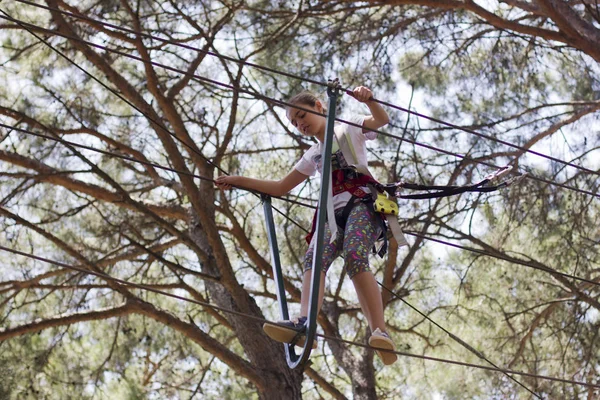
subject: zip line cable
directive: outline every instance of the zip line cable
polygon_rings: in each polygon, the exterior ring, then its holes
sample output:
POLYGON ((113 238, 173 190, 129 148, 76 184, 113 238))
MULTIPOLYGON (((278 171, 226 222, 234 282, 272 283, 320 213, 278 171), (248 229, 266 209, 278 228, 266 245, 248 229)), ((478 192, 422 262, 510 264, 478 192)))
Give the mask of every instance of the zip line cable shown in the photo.
MULTIPOLYGON (((188 76, 191 76, 193 80, 211 84, 242 93, 247 94, 255 98, 260 99, 268 103, 286 107, 294 107, 300 110, 325 117, 326 115, 300 106, 276 99, 239 87, 191 73, 163 64, 153 61, 148 61, 138 56, 126 53, 73 36, 68 35, 32 24, 16 20, 11 17, 7 18, 0 15, 0 18, 15 22, 24 27, 28 26, 46 33, 77 41, 102 50, 116 54, 147 64, 188 76)), ((501 167, 491 163, 478 161, 463 155, 418 142, 408 139, 404 139, 409 143, 437 152, 463 159, 465 159, 476 162, 480 164, 500 169, 501 167)), ((363 126, 336 117, 335 120, 352 126, 361 127, 363 126)), ((400 137, 378 130, 371 131, 394 138, 400 137)), ((134 108, 145 116, 146 114, 128 102, 134 108)), ((77 66, 80 69, 86 74, 91 74, 77 66)), ((47 44, 50 48, 55 49, 51 45, 47 44)), ((105 83, 99 82, 101 84, 106 87, 105 83)), ((72 63, 74 62, 67 58, 72 63)), ((116 92, 115 94, 120 97, 116 92)), ((151 119, 152 122, 156 122, 151 119)), ((222 172, 226 173, 221 169, 222 172)))
MULTIPOLYGON (((459 338, 447 331, 432 320, 426 316, 421 312, 413 307, 402 299, 400 299, 414 309, 433 323, 445 332, 452 338, 465 347, 471 351, 472 351, 479 357, 485 360, 493 366, 497 368, 493 363, 485 358, 482 354, 478 352, 459 338)), ((537 397, 540 397, 535 393, 533 392, 511 376, 507 374, 507 376, 513 380, 531 393, 537 397)), ((430 118, 421 114, 412 112, 414 114, 421 117, 440 123, 445 123, 442 121, 430 118)), ((410 111, 394 105, 387 103, 386 105, 406 112, 410 112, 410 111)), ((176 172, 172 169, 170 169, 151 163, 146 163, 147 165, 151 165, 158 168, 170 170, 176 172)), ((201 179, 208 179, 192 174, 188 174, 201 179)), ((141 161, 127 157, 125 158, 134 161, 141 161)), ((389 289, 385 287, 378 282, 384 288, 392 293, 389 289)), ((472 131, 470 132, 474 134, 479 135, 477 132, 472 131)), ((373 99, 374 100, 382 104, 386 103, 373 99)), ((352 95, 352 92, 346 91, 346 93, 352 95)), ((453 126, 458 129, 462 129, 461 127, 453 126)), ((207 158, 206 161, 212 164, 207 158)), ((481 135, 479 136, 485 137, 485 135, 481 135)), ((209 180, 214 182, 214 180, 210 179, 209 180)), ((500 141, 500 143, 507 144, 500 141)), ((99 149, 93 149, 97 151, 99 149)), ((531 153, 538 154, 533 152, 531 153)))
MULTIPOLYGON (((187 302, 192 303, 262 323, 266 322, 277 325, 277 323, 266 319, 204 302, 166 292, 144 284, 140 284, 117 278, 111 276, 106 274, 74 266, 6 247, 0 245, 0 250, 19 255, 68 269, 99 277, 99 278, 130 287, 148 291, 187 302)), ((463 362, 397 351, 376 348, 360 343, 351 341, 336 337, 320 334, 316 335, 325 339, 369 349, 394 353, 402 356, 475 368, 491 371, 506 373, 524 376, 534 378, 588 387, 596 389, 600 389, 600 384, 596 384, 523 372, 500 368, 496 368, 483 365, 463 362)))
POLYGON ((531 268, 546 272, 553 275, 557 275, 587 283, 596 286, 600 286, 600 282, 593 280, 557 271, 538 263, 530 261, 515 259, 499 254, 494 254, 487 251, 471 247, 464 246, 427 236, 417 232, 407 231, 402 231, 406 234, 442 244, 447 246, 469 251, 471 252, 490 257, 531 268))
POLYGON ((178 42, 174 40, 162 38, 142 32, 137 32, 131 29, 99 20, 83 15, 74 13, 57 8, 42 4, 39 4, 24 0, 15 0, 18 2, 49 11, 54 11, 78 19, 90 22, 111 28, 161 42, 167 44, 171 44, 189 50, 209 55, 213 57, 251 67, 276 74, 326 87, 328 83, 308 78, 304 78, 297 75, 278 70, 240 59, 228 56, 215 52, 198 48, 178 42))
MULTIPOLYGON (((382 288, 398 299, 445 333, 452 339, 481 359, 485 361, 493 367, 497 369, 501 369, 497 365, 488 359, 484 354, 473 347, 460 338, 449 331, 418 309, 408 302, 401 296, 394 292, 378 281, 376 281, 382 288)), ((536 397, 540 399, 543 398, 508 373, 504 373, 507 377, 515 382, 520 386, 536 397)))
MULTIPOLYGON (((0 127, 9 129, 26 134, 68 145, 84 149, 133 162, 163 170, 189 176, 198 179, 215 183, 214 179, 195 174, 188 171, 183 171, 151 162, 137 159, 133 157, 120 154, 77 143, 60 138, 50 136, 2 123, 0 123, 0 127)), ((291 199, 278 196, 271 196, 280 200, 309 208, 316 208, 316 206, 291 199)), ((255 194, 265 194, 258 191, 247 189, 242 189, 255 194)), ((295 222, 292 219, 291 222, 295 222)))
MULTIPOLYGON (((426 115, 382 100, 372 99, 380 104, 405 112, 430 121, 472 134, 476 136, 502 144, 519 150, 523 152, 529 153, 549 160, 558 163, 578 169, 588 174, 596 175, 600 175, 600 171, 595 171, 561 159, 538 152, 485 134, 476 131, 468 128, 463 127, 432 117, 426 115)), ((600 109, 600 103, 598 105, 600 109)))
MULTIPOLYGON (((107 155, 153 167, 160 169, 185 175, 202 180, 209 181, 215 183, 214 179, 191 173, 192 172, 178 170, 173 168, 162 166, 162 165, 146 161, 136 159, 132 157, 104 150, 54 137, 26 130, 25 129, 0 123, 0 127, 9 128, 19 132, 49 140, 52 140, 63 144, 85 149, 107 155)), ((272 196, 278 199, 309 208, 316 208, 315 206, 297 201, 289 198, 272 196)), ((263 193, 248 189, 243 189, 258 196, 263 193)), ((306 229, 295 221, 290 219, 291 222, 301 229, 306 229)), ((274 207, 278 213, 287 218, 286 214, 274 207)))
MULTIPOLYGON (((422 114, 416 113, 409 110, 404 109, 401 107, 396 106, 390 103, 383 102, 375 99, 372 99, 375 101, 381 104, 387 105, 387 106, 398 109, 402 111, 408 112, 418 116, 421 117, 432 120, 432 121, 448 125, 457 129, 466 130, 463 128, 455 125, 453 126, 449 125, 443 121, 439 120, 433 119, 422 114)), ((169 170, 174 172, 183 173, 182 171, 178 171, 164 167, 151 163, 147 163, 127 157, 123 157, 130 160, 139 162, 159 168, 169 170)), ((209 160, 201 154, 198 155, 200 155, 209 163, 216 167, 223 172, 225 172, 218 167, 218 166, 214 164, 209 160)), ((214 182, 214 180, 212 179, 202 177, 193 174, 187 173, 189 175, 202 179, 207 179, 214 182)), ((470 130, 466 132, 469 132, 477 135, 481 135, 476 132, 470 130)), ((199 153, 192 148, 184 142, 180 140, 183 143, 189 147, 196 153, 199 153)), ((19 23, 17 20, 13 19, 9 16, 10 20, 19 23)), ((501 141, 497 141, 503 144, 510 145, 510 143, 505 143, 501 141)), ((594 173, 596 172, 594 171, 589 170, 585 172, 594 173)), ((346 91, 347 94, 352 95, 352 92, 348 91, 346 91)), ((134 105, 128 102, 130 106, 131 106, 137 109, 134 105)), ((563 160, 553 159, 553 161, 557 161, 560 162, 563 160)), ((59 52, 62 56, 66 58, 70 61, 70 60, 61 53, 59 52)), ((112 155, 118 156, 120 156, 113 153, 109 153, 112 155)), ((121 54, 125 56, 129 56, 129 55, 122 53, 121 54)), ((96 79, 98 83, 102 84, 103 83, 96 79)), ((37 38, 41 40, 37 35, 33 34, 37 38)), ((540 155, 539 153, 533 152, 531 153, 540 155)), ((106 48, 103 49, 110 51, 110 49, 106 48)), ((488 138, 484 134, 482 137, 488 138)), ((175 135, 171 135, 176 138, 179 140, 175 135)), ((568 163, 562 162, 564 164, 569 165, 568 163)), ((92 43, 87 42, 88 44, 93 45, 92 43)), ((98 149, 94 149, 92 150, 99 151, 98 149)), ((87 73, 86 71, 82 69, 82 71, 87 73)), ((146 61, 141 59, 139 59, 144 62, 146 61)), ((182 71, 178 71, 179 73, 184 72, 182 71)), ((111 89, 105 86, 108 89, 112 91, 111 89)), ((450 335, 453 335, 448 332, 446 332, 450 335)), ((147 115, 143 114, 150 119, 147 115)), ((48 43, 44 42, 44 43, 48 45, 48 43)), ((252 93, 250 94, 254 95, 256 94, 252 93)), ((492 138, 490 139, 494 140, 496 139, 492 138)), ((92 149, 88 147, 87 147, 85 148, 92 149)), ((494 364, 490 362, 490 364, 492 364, 493 365, 494 364)), ((162 128, 165 129, 167 132, 166 128, 162 128)), ((390 136, 394 136, 392 135, 387 135, 390 136)), ((386 290, 390 290, 388 289, 386 288, 386 290)), ((516 382, 520 384, 518 381, 516 382)), ((141 113, 141 110, 137 110, 140 111, 141 113)), ((528 390, 530 389, 525 388, 528 390)), ((344 122, 343 119, 342 122, 344 122)), ((40 27, 35 27, 38 28, 40 27)), ((55 33, 57 32, 52 32, 55 33)), ((46 137, 49 138, 51 137, 46 137)))
MULTIPOLYGON (((165 167, 158 164, 138 160, 131 157, 125 156, 94 148, 89 146, 81 145, 52 137, 28 131, 24 129, 10 126, 0 123, 0 126, 7 128, 13 128, 18 131, 40 137, 60 142, 65 142, 71 145, 104 154, 126 159, 135 162, 174 172, 181 172, 171 168, 165 167)), ((480 358, 486 361, 491 365, 498 368, 495 364, 485 357, 482 353, 478 351, 458 337, 442 327, 425 314, 413 306, 397 294, 378 281, 376 282, 384 289, 399 299, 422 316, 449 335, 455 341, 480 358)), ((453 244, 410 232, 404 232, 411 235, 421 237, 428 240, 432 240, 447 245, 453 245, 453 244)), ((539 396, 510 375, 505 374, 511 379, 529 391, 537 397, 539 396)), ((196 178, 212 181, 212 179, 207 178, 197 175, 187 173, 196 178)), ((461 246, 455 246, 466 250, 478 252, 477 249, 469 248, 461 246)), ((536 268, 536 266, 525 263, 523 264, 536 268)), ((486 252, 479 252, 489 256, 490 254, 486 252)), ((295 223, 291 218, 287 217, 288 220, 295 223)), ((506 260, 514 263, 514 260, 506 260)), ((542 270, 549 272, 546 268, 542 270)))
MULTIPOLYGON (((0 126, 3 126, 7 128, 13 128, 24 133, 30 133, 36 136, 54 140, 60 142, 64 142, 93 151, 97 151, 103 154, 111 155, 127 159, 131 161, 138 162, 148 165, 151 165, 155 167, 165 169, 170 171, 179 172, 179 171, 156 164, 142 161, 126 156, 122 157, 121 155, 93 148, 89 146, 81 145, 58 139, 44 135, 33 133, 17 127, 12 127, 1 123, 0 126)), ((392 291, 379 282, 377 283, 388 291, 396 296, 420 314, 429 320, 449 335, 453 339, 474 353, 479 357, 485 360, 492 365, 496 366, 478 352, 459 338, 449 332, 440 326, 420 311, 408 303, 403 299, 392 291)), ((198 175, 190 174, 190 175, 202 179, 212 180, 198 175)), ((523 386, 520 382, 515 380, 519 384, 523 386)), ((509 374, 508 377, 514 380, 509 374)), ((290 221, 294 222, 294 221, 287 217, 290 221)), ((528 390, 530 389, 524 387, 528 390)))
MULTIPOLYGON (((487 256, 538 270, 591 284, 595 286, 600 286, 600 282, 569 274, 557 271, 543 265, 525 260, 520 260, 511 258, 498 254, 493 254, 488 251, 466 246, 464 246, 438 239, 415 232, 409 231, 403 231, 406 234, 449 246, 487 256)), ((92 151, 138 163, 177 173, 186 174, 189 176, 203 180, 214 182, 214 179, 164 166, 154 163, 136 159, 135 158, 81 144, 76 143, 62 139, 34 132, 18 127, 0 123, 0 127, 2 127, 23 133, 92 151)), ((315 206, 290 199, 282 197, 276 197, 280 200, 309 208, 315 209, 315 206)), ((305 228, 286 214, 281 214, 284 218, 293 223, 298 227, 306 232, 308 232, 305 228)), ((258 195, 263 193, 243 188, 238 188, 258 195)))
MULTIPOLYGON (((43 5, 34 3, 24 0, 15 0, 21 3, 50 11, 54 11, 75 18, 91 22, 122 31, 190 50, 201 53, 224 60, 229 61, 261 70, 321 86, 322 87, 327 87, 327 83, 304 77, 243 60, 218 53, 177 42, 173 40, 162 38, 141 32, 137 32, 131 29, 112 24, 85 16, 62 10, 58 8, 43 5)), ((529 153, 585 172, 589 174, 600 175, 600 172, 538 152, 522 146, 517 145, 471 129, 467 128, 402 107, 389 102, 374 98, 371 100, 378 103, 421 118, 489 140, 511 147, 525 153, 529 153)), ((352 95, 352 91, 344 90, 348 95, 352 95)))
MULTIPOLYGON (((79 144, 28 131, 24 129, 10 126, 0 123, 0 126, 13 129, 24 133, 60 142, 65 142, 71 145, 93 151, 108 155, 126 159, 135 162, 174 172, 181 172, 171 168, 162 166, 158 164, 148 162, 135 159, 131 157, 121 155, 79 144)), ((494 367, 499 368, 489 360, 480 352, 476 350, 457 336, 446 330, 425 314, 413 306, 397 294, 378 281, 377 282, 380 286, 400 300, 442 330, 458 343, 460 344, 480 358, 486 361, 494 367)), ((453 245, 453 244, 410 232, 405 232, 408 234, 439 242, 446 245, 453 245)), ((536 396, 537 395, 511 376, 507 374, 507 376, 536 396)), ((197 178, 212 181, 211 179, 188 173, 190 175, 197 178)), ((478 250, 461 246, 456 246, 473 252, 478 250)), ((291 222, 295 222, 291 218, 287 217, 291 222)), ((489 253, 481 252, 485 255, 489 255, 489 253)), ((514 260, 506 260, 514 263, 514 260)), ((529 264, 525 263, 525 265, 530 266, 529 264)), ((545 268, 544 271, 548 272, 545 268)))
MULTIPOLYGON (((63 144, 68 144, 73 146, 124 159, 134 162, 138 162, 142 164, 173 172, 186 174, 196 178, 214 182, 215 180, 187 172, 180 171, 154 163, 140 160, 127 156, 122 155, 80 144, 75 143, 49 136, 33 132, 20 128, 7 125, 0 123, 1 127, 9 128, 20 132, 38 137, 56 141, 63 144)), ((461 339, 446 330, 422 312, 407 302, 401 297, 378 281, 377 282, 380 286, 398 298, 421 315, 448 334, 451 338, 479 357, 483 359, 493 366, 499 368, 484 356, 461 339)), ((539 398, 539 396, 513 377, 505 373, 508 377, 537 397, 539 398)), ((299 226, 295 221, 288 217, 286 218, 299 226)), ((308 206, 306 204, 296 203, 304 206, 308 206)))
MULTIPOLYGON (((62 10, 58 8, 37 4, 24 0, 16 0, 19 2, 50 11, 55 11, 71 17, 91 22, 147 38, 202 53, 225 60, 280 75, 311 83, 319 86, 326 87, 326 83, 257 64, 211 51, 180 43, 173 40, 161 38, 150 34, 139 32, 85 16, 62 10)), ((600 175, 600 172, 596 171, 535 151, 529 149, 491 136, 435 118, 384 101, 373 98, 372 100, 378 103, 419 117, 424 119, 478 136, 519 150, 523 152, 530 153, 552 161, 578 169, 591 174, 600 175)), ((352 95, 351 90, 344 90, 347 94, 352 95)))
MULTIPOLYGON (((22 26, 34 36, 60 55, 65 58, 79 69, 99 83, 147 117, 152 120, 152 119, 134 105, 125 99, 117 92, 112 89, 96 78, 91 74, 71 60, 69 58, 46 41, 25 27, 25 25, 32 25, 27 23, 21 23, 20 21, 16 20, 2 10, 0 8, 0 12, 8 16, 8 19, 22 26)), ((570 275, 557 272, 551 272, 553 273, 595 284, 595 282, 581 278, 575 278, 570 275)), ((233 89, 242 90, 231 86, 220 82, 209 80, 219 85, 227 86, 233 89)), ((163 125, 156 123, 172 136, 177 137, 169 131, 163 125)), ((431 148, 440 152, 441 149, 432 148, 432 146, 421 144, 424 147, 431 148)), ((347 121, 336 119, 351 125, 360 126, 347 121)), ((204 155, 200 154, 206 161, 212 163, 204 155)), ((95 45, 96 47, 103 48, 106 50, 111 50, 99 45, 95 45)), ((138 57, 132 56, 136 59, 146 62, 146 61, 138 57)), ((284 213, 276 209, 280 214, 286 217, 284 213)), ((51 31, 41 28, 50 33, 57 33, 52 31, 51 31)), ((275 99, 270 99, 265 96, 260 96, 272 101, 275 99)), ((250 94, 256 96, 256 94, 246 91, 244 91, 250 94)), ((314 111, 306 109, 304 110, 315 113, 314 111)), ((181 141, 193 150, 196 151, 185 143, 186 142, 181 141)), ((465 156, 455 155, 459 157, 465 158, 465 156)), ((288 104, 284 102, 278 101, 279 103, 288 104)), ((293 221, 297 226, 301 226, 294 221, 293 221)), ((377 132, 385 134, 385 132, 377 131, 377 132)), ((404 140, 411 142, 408 138, 404 140)), ((124 53, 123 53, 124 56, 130 56, 124 53)), ((173 69, 173 68, 166 66, 166 68, 173 69)), ((40 28, 34 25, 33 25, 35 28, 40 28)), ((94 45, 93 43, 89 43, 90 45, 94 45)), ((224 171, 217 166, 220 170, 224 171)), ((600 197, 597 193, 596 196, 600 197)), ((75 39, 79 40, 81 39, 75 38, 75 39)), ((416 144, 418 143, 414 142, 412 143, 416 144)), ((301 107, 296 107, 301 109, 301 107)))
MULTIPOLYGON (((86 40, 61 33, 53 30, 49 30, 38 26, 17 20, 11 17, 6 18, 0 15, 1 18, 14 22, 22 26, 39 39, 43 40, 26 28, 26 26, 54 35, 81 42, 96 48, 124 56, 128 58, 188 76, 191 76, 193 80, 199 81, 226 88, 235 91, 248 94, 267 103, 271 103, 286 107, 292 107, 314 114, 324 116, 324 115, 309 109, 293 104, 266 96, 258 93, 198 75, 159 63, 145 60, 140 57, 109 48, 86 40)), ((371 130, 382 135, 397 139, 403 140, 416 146, 425 148, 440 153, 452 156, 478 164, 500 169, 503 167, 474 158, 449 151, 416 141, 379 130, 371 130)), ((588 195, 600 198, 600 194, 560 183, 543 178, 538 177, 528 173, 528 178, 588 195)), ((139 109, 123 98, 116 92, 95 78, 91 74, 75 64, 80 69, 109 90, 133 107, 153 122, 158 123, 139 109)), ((191 148, 196 153, 200 155, 205 161, 214 166, 227 175, 230 175, 221 168, 217 166, 202 154, 191 148)), ((362 126, 340 118, 334 120, 353 126, 362 127, 362 126)), ((190 146, 168 130, 164 126, 158 125, 189 148, 190 146)), ((72 63, 75 63, 46 42, 43 42, 48 46, 56 51, 72 63)), ((280 214, 282 213, 276 209, 280 214)))
MULTIPOLYGON (((200 152, 168 130, 163 124, 157 121, 137 107, 131 102, 125 98, 115 90, 106 85, 92 74, 87 71, 72 60, 62 52, 31 30, 27 28, 27 25, 32 26, 36 29, 40 29, 46 31, 50 31, 46 29, 14 19, 8 14, 4 10, 0 9, 0 13, 4 14, 4 16, 0 15, 0 18, 12 21, 16 23, 25 29, 38 40, 57 53, 96 82, 98 83, 115 95, 130 106, 139 112, 161 129, 191 150, 194 153, 198 155, 208 163, 223 173, 229 175, 225 170, 211 161, 200 152)), ((284 213, 275 207, 273 207, 279 214, 284 215, 284 213)))
MULTIPOLYGON (((92 74, 79 65, 74 61, 43 38, 38 35, 30 29, 28 27, 42 31, 49 34, 55 34, 66 38, 80 41, 84 43, 87 42, 75 36, 66 35, 59 32, 43 28, 39 26, 15 19, 8 14, 4 10, 0 9, 0 13, 4 14, 4 16, 0 15, 0 18, 14 22, 26 30, 39 41, 55 52, 90 78, 112 93, 152 122, 166 133, 178 141, 194 153, 202 158, 208 163, 223 173, 228 174, 222 168, 214 163, 197 150, 173 133, 160 122, 149 115, 119 93, 117 90, 110 87, 92 74)), ((108 47, 103 49, 109 51, 108 47)), ((86 44, 92 44, 90 42, 86 44)))

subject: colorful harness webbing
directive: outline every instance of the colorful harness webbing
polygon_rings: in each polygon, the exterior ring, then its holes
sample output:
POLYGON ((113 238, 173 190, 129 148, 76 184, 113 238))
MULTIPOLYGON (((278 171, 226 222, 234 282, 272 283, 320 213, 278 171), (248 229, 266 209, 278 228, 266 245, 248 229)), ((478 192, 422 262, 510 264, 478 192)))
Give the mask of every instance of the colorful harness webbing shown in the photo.
MULTIPOLYGON (((380 250, 373 251, 383 257, 387 249, 387 242, 386 227, 391 231, 399 246, 408 245, 397 220, 397 206, 393 200, 397 198, 408 199, 430 199, 450 196, 468 192, 490 192, 509 185, 519 180, 523 179, 524 175, 517 176, 492 186, 488 185, 493 181, 501 179, 511 171, 513 167, 507 166, 487 176, 481 181, 471 185, 459 186, 453 186, 425 185, 406 182, 399 182, 388 184, 382 184, 372 177, 366 167, 356 165, 357 161, 356 153, 348 133, 344 135, 336 135, 339 149, 346 160, 355 164, 348 167, 341 167, 336 156, 332 154, 332 188, 330 196, 334 196, 343 192, 348 192, 353 196, 342 212, 342 222, 335 221, 343 230, 345 222, 357 199, 370 205, 387 223, 383 223, 383 232, 379 240, 384 240, 380 250), (396 214, 383 211, 372 205, 377 199, 377 193, 386 193, 389 197, 379 194, 385 202, 393 201, 396 214), (409 195, 400 195, 400 189, 421 190, 428 192, 409 195), (371 193, 364 192, 363 187, 368 187, 371 193)), ((314 234, 317 212, 313 218, 312 228, 306 239, 309 245, 314 234)))
MULTIPOLYGON (((370 184, 378 183, 375 179, 370 176, 358 173, 351 168, 346 167, 332 170, 332 191, 331 195, 334 196, 344 192, 349 192, 352 196, 348 203, 344 208, 342 215, 343 222, 341 224, 336 220, 337 225, 343 229, 345 226, 345 222, 354 204, 356 199, 360 199, 365 202, 372 202, 372 197, 369 193, 365 192, 362 188, 370 184), (347 179, 349 173, 355 174, 353 178, 347 179)), ((316 229, 316 221, 317 211, 315 210, 313 217, 311 231, 304 237, 309 245, 316 229)))
MULTIPOLYGON (((387 232, 388 226, 401 247, 407 244, 396 219, 390 222, 388 217, 385 213, 379 212, 374 204, 378 197, 378 193, 383 193, 383 185, 373 178, 366 167, 358 165, 355 151, 348 133, 344 135, 336 134, 336 144, 334 152, 331 157, 332 175, 332 189, 329 195, 334 196, 344 192, 349 192, 353 196, 344 207, 339 218, 335 215, 328 219, 332 236, 331 241, 340 229, 344 230, 348 216, 359 200, 371 208, 374 213, 380 217, 382 232, 378 240, 384 242, 379 246, 374 246, 373 252, 383 257, 387 249, 387 232), (340 151, 344 162, 339 159, 340 151), (331 229, 332 223, 336 226, 331 229), (387 218, 388 224, 384 223, 387 218)), ((316 228, 316 220, 317 212, 314 213, 311 230, 305 238, 308 244, 310 244, 316 228)), ((394 201, 396 211, 397 207, 394 201)))
MULTIPOLYGON (((400 247, 409 245, 402 231, 398 222, 397 215, 398 208, 393 195, 388 198, 384 195, 383 185, 373 178, 366 165, 359 165, 358 158, 352 140, 348 132, 344 134, 336 133, 336 138, 344 157, 356 171, 357 176, 349 181, 358 180, 366 181, 366 186, 369 188, 373 202, 391 204, 393 207, 379 207, 377 203, 374 206, 374 211, 379 213, 383 220, 387 220, 387 228, 391 231, 392 235, 400 247)), ((387 243, 386 224, 383 222, 384 230, 382 234, 383 244, 380 251, 376 251, 382 258, 387 248, 387 243)))

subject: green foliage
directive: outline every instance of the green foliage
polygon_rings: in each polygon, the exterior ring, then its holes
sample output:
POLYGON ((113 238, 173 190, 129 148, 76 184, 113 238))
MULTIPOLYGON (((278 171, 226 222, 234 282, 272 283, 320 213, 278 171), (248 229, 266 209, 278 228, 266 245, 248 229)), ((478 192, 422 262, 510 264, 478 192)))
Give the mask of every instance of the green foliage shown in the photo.
MULTIPOLYGON (((593 55, 540 38, 493 27, 465 10, 382 5, 378 2, 301 2, 260 1, 130 2, 145 32, 319 81, 337 77, 345 87, 368 85, 377 97, 404 106, 413 109, 483 133, 597 170, 599 69, 593 55)), ((6 214, 0 217, 0 245, 86 268, 90 263, 117 278, 150 285, 187 297, 234 306, 242 295, 249 295, 268 319, 279 319, 260 199, 244 191, 219 192, 204 179, 187 188, 184 175, 81 149, 75 152, 53 141, 3 129, 0 138, 0 206, 30 222, 29 226, 6 214), (194 237, 194 247, 183 239, 197 228, 198 237, 213 228, 221 233, 219 244, 194 237), (225 288, 198 275, 228 271, 225 288), (193 221, 194 207, 207 207, 205 220, 193 221), (224 247, 226 254, 212 271, 207 266, 224 247), (139 249, 132 239, 146 247, 165 246, 150 253, 139 249)), ((284 100, 305 87, 325 96, 323 87, 145 38, 150 59, 186 71, 197 60, 191 72, 244 90, 243 94, 196 78, 184 83, 177 72, 156 67, 151 77, 143 64, 121 55, 95 50, 106 64, 90 59, 65 37, 48 37, 80 66, 158 116, 157 121, 144 116, 21 29, 1 29, 0 108, 2 122, 134 158, 189 171, 207 178, 219 173, 203 159, 208 158, 230 173, 277 181, 288 173, 312 141, 292 130, 280 105, 251 97, 246 91, 284 100), (158 122, 170 131, 185 132, 202 153, 202 157, 157 126, 158 122), (179 81, 182 91, 166 97, 179 81), (123 79, 111 82, 110 68, 123 79)), ((597 176, 389 108, 392 123, 382 129, 406 140, 383 136, 368 145, 374 173, 381 179, 436 184, 465 184, 479 180, 499 165, 510 163, 532 177, 499 193, 458 196, 438 201, 401 201, 402 223, 409 230, 591 279, 598 279, 598 208, 595 197, 545 183, 551 181, 598 193, 597 176), (461 161, 415 142, 475 158, 461 161)), ((598 289, 574 280, 562 281, 548 273, 410 236, 411 249, 401 248, 396 267, 371 258, 377 279, 394 277, 394 291, 500 366, 531 372, 591 381, 598 375, 598 289)), ((200 347, 193 335, 140 313, 62 325, 12 337, 0 345, 0 399, 64 398, 117 399, 199 398, 206 399, 261 398, 254 384, 236 372, 218 350, 200 347)), ((128 298, 104 279, 13 256, 4 257, 0 281, 0 313, 4 330, 45 320, 122 306, 128 298)), ((404 358, 390 368, 374 362, 378 398, 526 398, 527 392, 503 374, 404 358)), ((130 295, 209 335, 275 386, 289 371, 273 371, 274 359, 262 365, 257 355, 278 354, 259 337, 251 343, 204 307, 133 288, 130 295)), ((385 307, 389 329, 400 351, 478 363, 484 363, 394 296, 385 307)), ((365 342, 367 319, 359 312, 355 290, 338 261, 327 276, 325 310, 335 336, 365 342)), ((300 289, 305 231, 312 221, 312 209, 273 200, 286 217, 276 214, 280 254, 288 284, 300 289)), ((347 397, 354 398, 362 381, 350 378, 348 363, 322 341, 311 359, 313 370, 347 397)), ((139 57, 139 43, 70 18, 76 32, 85 39, 139 57)), ((134 24, 122 1, 73 3, 86 15, 132 29, 134 24)), ((598 395, 576 387, 518 378, 546 398, 584 398, 598 395)), ((54 19, 47 12, 16 3, 3 5, 13 16, 51 28, 54 19)), ((313 204, 319 189, 318 178, 293 190, 293 198, 313 204)), ((324 386, 304 378, 301 390, 306 399, 330 398, 324 386)), ((339 107, 342 117, 367 111, 365 106, 345 96, 339 107)), ((497 16, 525 23, 510 6, 486 4, 497 16)), ((354 368, 366 371, 361 348, 348 353, 354 368)), ((551 20, 527 14, 540 28, 553 27, 551 20)), ((293 315, 298 309, 297 299, 289 299, 293 315)))

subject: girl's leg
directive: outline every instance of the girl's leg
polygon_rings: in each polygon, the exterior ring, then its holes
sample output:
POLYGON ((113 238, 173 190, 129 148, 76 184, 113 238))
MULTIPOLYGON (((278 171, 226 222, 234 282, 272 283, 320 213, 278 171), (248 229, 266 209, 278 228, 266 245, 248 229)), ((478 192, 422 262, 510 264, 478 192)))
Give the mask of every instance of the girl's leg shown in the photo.
POLYGON ((383 307, 381 295, 373 274, 370 270, 368 258, 371 249, 381 232, 379 224, 374 213, 363 203, 359 203, 354 208, 348 218, 344 235, 343 252, 347 271, 355 287, 359 301, 372 332, 378 328, 385 333, 385 324, 383 314, 383 307))
POLYGON ((352 211, 349 216, 344 235, 344 246, 343 251, 348 273, 354 284, 361 307, 368 321, 372 334, 368 341, 386 366, 392 364, 397 360, 397 355, 392 351, 396 348, 386 332, 383 310, 382 298, 374 277, 369 267, 368 258, 370 250, 380 234, 379 224, 373 211, 363 204, 359 204, 352 211))
MULTIPOLYGON (((309 304, 311 283, 312 273, 312 269, 304 271, 303 280, 302 290, 301 297, 301 305, 300 316, 308 316, 308 308, 309 304)), ((320 285, 318 301, 318 306, 317 310, 320 310, 323 303, 324 293, 325 272, 321 271, 320 281, 320 285)))
MULTIPOLYGON (((331 233, 327 224, 325 224, 325 230, 324 241, 325 245, 323 250, 321 270, 318 307, 317 310, 320 311, 323 301, 325 276, 328 269, 334 260, 340 253, 340 240, 338 237, 330 244, 331 233)), ((301 297, 301 305, 300 316, 308 316, 308 306, 310 295, 312 272, 312 267, 315 248, 316 235, 315 234, 304 257, 303 266, 304 273, 303 276, 303 281, 301 297)))
POLYGON ((368 321, 372 333, 378 328, 383 332, 386 332, 381 294, 373 274, 371 271, 364 271, 355 275, 352 279, 362 309, 368 321))
MULTIPOLYGON (((300 318, 293 318, 289 321, 282 321, 277 324, 266 323, 262 326, 266 334, 276 341, 290 343, 297 339, 296 346, 304 347, 306 338, 304 335, 298 337, 298 330, 302 327, 309 312, 308 305, 310 299, 310 295, 312 271, 312 266, 314 251, 314 240, 305 256, 304 263, 303 286, 302 288, 300 318)), ((322 269, 320 279, 320 283, 317 312, 319 311, 323 301, 325 273, 333 261, 339 254, 338 243, 341 241, 337 238, 333 243, 329 243, 331 235, 327 225, 326 224, 325 235, 325 246, 322 258, 322 269)), ((314 341, 311 347, 316 348, 316 341, 314 341)))

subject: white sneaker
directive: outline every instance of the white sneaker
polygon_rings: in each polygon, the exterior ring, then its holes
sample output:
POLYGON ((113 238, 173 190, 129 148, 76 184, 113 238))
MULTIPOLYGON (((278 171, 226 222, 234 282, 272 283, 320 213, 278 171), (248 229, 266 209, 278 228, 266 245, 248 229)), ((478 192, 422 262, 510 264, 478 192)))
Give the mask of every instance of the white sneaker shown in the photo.
MULTIPOLYGON (((369 339, 368 342, 370 346, 378 349, 395 351, 396 349, 394 344, 387 333, 381 331, 378 327, 372 334, 369 339)), ((384 365, 390 365, 394 363, 397 359, 397 355, 394 353, 389 351, 385 351, 375 350, 377 354, 380 358, 384 365)))

